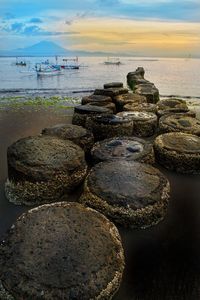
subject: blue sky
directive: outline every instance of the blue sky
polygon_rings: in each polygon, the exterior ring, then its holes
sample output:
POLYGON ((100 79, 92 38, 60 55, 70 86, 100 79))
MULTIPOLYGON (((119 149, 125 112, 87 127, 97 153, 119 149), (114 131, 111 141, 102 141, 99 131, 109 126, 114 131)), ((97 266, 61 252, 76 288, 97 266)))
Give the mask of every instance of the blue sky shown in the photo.
POLYGON ((200 53, 200 0, 179 0, 175 1, 159 0, 84 0, 57 0, 59 1, 51 0, 0 0, 0 49, 12 49, 22 47, 29 46, 42 40, 51 40, 69 49, 74 49, 96 51, 126 52, 141 55, 180 56, 184 56, 189 53, 195 56, 200 53))

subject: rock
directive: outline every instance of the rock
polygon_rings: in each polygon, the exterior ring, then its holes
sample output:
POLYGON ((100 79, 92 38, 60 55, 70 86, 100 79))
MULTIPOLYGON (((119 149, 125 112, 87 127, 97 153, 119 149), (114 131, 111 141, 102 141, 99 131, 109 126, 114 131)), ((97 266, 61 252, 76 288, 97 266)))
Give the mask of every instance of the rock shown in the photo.
POLYGON ((150 164, 154 163, 154 155, 153 151, 152 144, 142 139, 134 137, 116 137, 114 138, 106 139, 102 141, 95 143, 91 151, 93 162, 97 163, 102 161, 106 161, 124 159, 128 161, 137 161, 141 162, 150 163, 150 164))
POLYGON ((188 107, 187 106, 185 101, 180 99, 175 99, 175 98, 173 99, 164 99, 157 102, 157 113, 159 117, 160 117, 167 114, 174 113, 184 113, 189 111, 188 107))
POLYGON ((87 166, 85 160, 85 153, 79 146, 68 140, 62 140, 58 138, 49 136, 35 136, 21 139, 11 145, 8 149, 7 155, 8 167, 8 179, 5 186, 6 195, 10 202, 17 204, 21 204, 32 205, 51 202, 59 199, 63 194, 72 190, 80 184, 85 178, 87 171, 87 166))
POLYGON ((131 136, 132 134, 133 123, 130 119, 117 116, 113 115, 103 115, 101 116, 96 116, 89 118, 87 118, 86 124, 86 128, 93 132, 95 140, 96 141, 97 141, 116 136, 131 136))
POLYGON ((178 132, 169 132, 171 133, 166 133, 158 136, 154 143, 154 149, 157 162, 166 168, 173 171, 180 173, 196 174, 200 174, 200 138, 197 136, 189 134, 178 132))
POLYGON ((113 113, 107 108, 98 106, 86 105, 79 105, 74 108, 74 112, 72 120, 72 124, 81 126, 85 127, 85 123, 88 116, 106 114, 113 113))
POLYGON ((135 70, 137 71, 129 72, 127 75, 127 82, 130 87, 130 88, 134 90, 135 86, 135 85, 143 83, 148 83, 148 81, 144 79, 144 77, 145 71, 143 67, 139 67, 135 70))
POLYGON ((145 228, 158 223, 165 216, 168 201, 169 183, 162 173, 158 170, 149 165, 131 161, 120 160, 114 161, 102 162, 94 166, 90 171, 86 179, 84 187, 84 192, 79 201, 98 210, 119 224, 136 228, 145 228))
POLYGON ((149 83, 147 84, 140 84, 135 86, 135 93, 140 95, 145 96, 148 103, 152 103, 154 104, 158 102, 159 100, 159 91, 155 86, 154 84, 149 83))
POLYGON ((157 117, 154 113, 137 111, 131 112, 133 111, 125 111, 117 114, 117 116, 128 118, 132 120, 133 122, 133 132, 132 134, 137 136, 144 137, 149 137, 155 134, 157 129, 157 117))
POLYGON ((130 104, 137 105, 141 103, 146 103, 146 98, 143 96, 138 95, 133 93, 129 93, 125 94, 116 96, 113 100, 115 102, 117 111, 119 112, 123 111, 124 107, 126 104, 130 104))
POLYGON ((103 107, 109 109, 111 113, 116 113, 116 107, 114 103, 112 102, 108 103, 98 102, 90 102, 92 103, 88 103, 88 105, 91 105, 103 107))
POLYGON ((128 89, 126 88, 107 88, 105 89, 97 89, 94 91, 94 95, 99 95, 108 96, 112 98, 112 99, 118 95, 124 94, 128 93, 128 89))
POLYGON ((104 89, 111 88, 123 88, 123 83, 121 82, 110 82, 112 83, 108 83, 104 84, 104 89))
POLYGON ((143 103, 137 104, 133 103, 130 103, 126 104, 123 108, 124 111, 136 111, 151 112, 156 114, 157 110, 157 108, 155 104, 151 103, 143 103))
POLYGON ((94 137, 92 133, 88 130, 80 126, 69 124, 58 124, 56 125, 51 127, 45 128, 42 130, 42 134, 45 135, 56 136, 62 139, 66 140, 70 140, 81 147, 85 152, 89 152, 92 147, 94 143, 94 137))
POLYGON ((177 114, 171 114, 162 116, 159 121, 159 132, 163 133, 172 132, 183 132, 200 136, 200 120, 196 119, 197 118, 190 117, 184 114, 179 114, 181 113, 177 114))
POLYGON ((108 96, 98 95, 89 95, 91 96, 86 96, 82 98, 81 103, 83 105, 91 103, 107 103, 107 104, 111 102, 112 102, 112 98, 108 96))
POLYGON ((52 204, 40 206, 31 210, 19 217, 7 236, 5 242, 1 246, 0 264, 1 268, 1 277, 3 284, 9 292, 16 300, 23 299, 32 299, 45 300, 54 299, 58 300, 87 299, 97 299, 102 300, 111 299, 118 289, 120 284, 124 267, 124 255, 120 237, 118 231, 114 225, 100 213, 76 203, 70 203, 61 202, 52 204))

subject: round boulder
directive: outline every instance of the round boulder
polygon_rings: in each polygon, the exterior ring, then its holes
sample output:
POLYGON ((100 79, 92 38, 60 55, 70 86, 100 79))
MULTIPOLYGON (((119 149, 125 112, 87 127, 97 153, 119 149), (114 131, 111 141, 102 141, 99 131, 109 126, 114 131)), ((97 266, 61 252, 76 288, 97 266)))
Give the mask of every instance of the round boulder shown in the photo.
POLYGON ((139 84, 135 86, 135 93, 140 95, 145 96, 148 103, 154 103, 154 104, 158 102, 159 100, 159 91, 155 86, 154 84, 148 83, 146 84, 139 84))
POLYGON ((128 89, 126 88, 115 88, 117 87, 113 88, 99 89, 97 89, 94 91, 94 95, 102 95, 111 97, 112 99, 118 95, 124 94, 128 93, 128 89))
POLYGON ((97 299, 102 300, 111 299, 118 289, 120 284, 124 267, 124 255, 120 237, 117 229, 108 219, 98 212, 77 203, 68 203, 61 202, 57 203, 40 206, 31 210, 19 217, 10 230, 4 243, 0 246, 1 250, 0 261, 2 282, 8 291, 16 300, 25 299, 47 300, 52 299, 60 300, 89 299, 97 299))
POLYGON ((157 113, 159 117, 160 117, 166 114, 175 113, 185 113, 189 111, 189 109, 185 101, 181 99, 171 98, 173 99, 163 99, 159 101, 158 100, 157 107, 157 113))
POLYGON ((152 144, 142 139, 135 137, 116 137, 114 138, 106 139, 102 141, 95 143, 91 151, 93 162, 97 163, 102 161, 106 161, 124 159, 128 161, 136 161, 143 162, 151 164, 154 163, 154 156, 152 144))
POLYGON ((16 204, 21 204, 32 205, 51 202, 59 199, 63 194, 72 190, 84 180, 87 172, 87 166, 85 160, 85 153, 79 146, 68 140, 63 140, 55 137, 47 136, 36 136, 20 139, 9 147, 7 152, 8 172, 8 179, 5 185, 6 197, 12 202, 16 204))
POLYGON ((86 104, 88 105, 81 105, 77 106, 74 108, 74 112, 72 120, 72 124, 81 126, 85 127, 85 123, 88 116, 106 114, 110 114, 112 113, 111 110, 105 107, 98 106, 92 105, 86 104))
POLYGON ((128 93, 126 94, 120 95, 115 97, 113 101, 115 102, 117 111, 119 111, 119 112, 124 110, 124 106, 128 104, 133 105, 137 105, 142 103, 146 103, 146 98, 143 96, 138 95, 134 93, 128 93))
POLYGON ((183 132, 200 136, 200 122, 198 119, 191 117, 188 116, 184 114, 172 114, 168 115, 165 115, 160 118, 159 123, 159 130, 161 133, 172 132, 183 132))
POLYGON ((99 95, 89 95, 91 96, 86 96, 82 98, 82 105, 88 104, 91 105, 97 106, 104 107, 110 110, 112 111, 110 112, 116 113, 116 107, 114 103, 112 102, 112 98, 107 96, 99 95))
POLYGON ((131 161, 119 160, 118 162, 114 161, 102 162, 94 166, 90 171, 86 179, 84 187, 84 192, 79 201, 98 210, 119 224, 136 228, 145 228, 158 223, 164 217, 166 210, 168 201, 169 183, 168 181, 160 171, 147 164, 131 161))
POLYGON ((129 103, 125 105, 123 109, 125 111, 136 111, 151 112, 156 114, 157 109, 155 104, 151 103, 145 103, 137 104, 133 103, 129 103))
POLYGON ((166 168, 170 170, 175 171, 179 173, 200 174, 200 138, 197 136, 180 132, 169 132, 171 133, 166 133, 158 136, 155 141, 154 144, 155 157, 157 162, 166 168))
POLYGON ((81 101, 81 103, 82 105, 94 103, 103 103, 103 104, 112 102, 112 98, 107 96, 99 95, 92 95, 88 96, 84 96, 81 101))
POLYGON ((132 135, 133 127, 133 121, 128 118, 116 116, 114 115, 104 115, 100 116, 96 116, 89 118, 87 118, 86 124, 86 128, 93 132, 95 140, 96 141, 97 141, 116 136, 130 136, 132 135))
POLYGON ((139 136, 142 137, 149 137, 155 134, 157 129, 157 117, 154 113, 137 111, 125 111, 117 114, 117 116, 128 118, 133 121, 133 135, 139 136))
POLYGON ((43 129, 42 132, 43 135, 57 136, 58 137, 65 140, 70 140, 81 147, 85 152, 89 152, 92 147, 94 143, 94 137, 92 133, 88 130, 80 126, 69 124, 57 124, 57 125, 43 129))
POLYGON ((121 82, 110 82, 112 83, 108 83, 104 84, 104 89, 111 88, 123 88, 123 83, 121 82))

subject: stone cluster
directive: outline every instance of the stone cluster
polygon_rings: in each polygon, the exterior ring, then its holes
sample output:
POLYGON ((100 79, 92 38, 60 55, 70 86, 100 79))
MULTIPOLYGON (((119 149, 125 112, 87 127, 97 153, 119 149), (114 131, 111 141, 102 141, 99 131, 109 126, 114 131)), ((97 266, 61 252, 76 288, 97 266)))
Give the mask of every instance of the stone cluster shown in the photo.
POLYGON ((131 90, 123 86, 122 82, 113 82, 104 84, 103 88, 96 89, 93 94, 83 97, 80 105, 74 108, 72 124, 59 124, 43 129, 41 135, 20 139, 8 148, 8 177, 5 187, 6 197, 15 204, 40 205, 18 218, 0 247, 0 281, 2 300, 10 299, 14 300, 27 299, 50 300, 95 299, 104 300, 112 298, 120 286, 124 268, 124 254, 119 232, 112 222, 131 228, 143 229, 157 224, 165 217, 170 197, 170 185, 168 179, 159 169, 159 165, 171 171, 192 174, 200 174, 200 123, 195 117, 195 113, 189 110, 185 101, 178 99, 159 99, 159 92, 155 85, 144 78, 145 70, 140 66, 136 71, 128 73, 127 80, 131 90), (61 197, 80 187, 81 194, 78 203, 68 201, 62 202, 61 197))

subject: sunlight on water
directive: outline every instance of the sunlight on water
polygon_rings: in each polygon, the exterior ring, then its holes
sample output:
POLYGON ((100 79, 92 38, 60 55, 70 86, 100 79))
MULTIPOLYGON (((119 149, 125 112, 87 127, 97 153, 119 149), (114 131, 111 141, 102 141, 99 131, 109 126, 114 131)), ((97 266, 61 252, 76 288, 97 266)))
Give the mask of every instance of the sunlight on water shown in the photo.
MULTIPOLYGON (((93 89, 98 87, 102 87, 103 83, 114 81, 123 81, 126 85, 126 76, 128 72, 133 71, 139 66, 143 66, 145 69, 145 78, 155 83, 160 92, 161 95, 173 95, 199 97, 200 95, 200 87, 199 83, 200 77, 200 59, 161 58, 148 60, 148 58, 128 57, 121 58, 121 65, 105 65, 104 62, 107 59, 103 57, 82 57, 78 59, 82 67, 78 70, 64 70, 62 75, 53 76, 38 78, 35 73, 30 73, 24 72, 33 69, 36 62, 40 62, 45 60, 48 58, 34 57, 25 58, 27 65, 26 67, 18 66, 14 65, 16 59, 14 57, 8 58, 1 57, 0 60, 0 89, 16 89, 20 88, 27 89, 63 89, 67 92, 84 89, 93 89)), ((55 57, 49 58, 50 62, 55 63, 55 57)), ((63 58, 59 58, 61 62, 63 58)))

